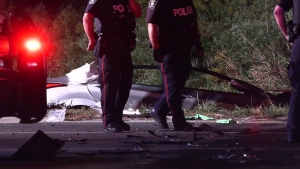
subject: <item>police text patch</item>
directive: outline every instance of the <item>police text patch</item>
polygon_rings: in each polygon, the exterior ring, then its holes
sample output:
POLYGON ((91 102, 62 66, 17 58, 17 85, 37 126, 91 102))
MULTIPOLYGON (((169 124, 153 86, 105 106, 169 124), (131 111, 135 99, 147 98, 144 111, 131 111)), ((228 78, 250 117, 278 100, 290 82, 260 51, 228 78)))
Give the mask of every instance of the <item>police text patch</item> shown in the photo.
POLYGON ((157 1, 158 0, 150 0, 149 4, 149 8, 152 9, 154 9, 155 5, 156 7, 157 1))

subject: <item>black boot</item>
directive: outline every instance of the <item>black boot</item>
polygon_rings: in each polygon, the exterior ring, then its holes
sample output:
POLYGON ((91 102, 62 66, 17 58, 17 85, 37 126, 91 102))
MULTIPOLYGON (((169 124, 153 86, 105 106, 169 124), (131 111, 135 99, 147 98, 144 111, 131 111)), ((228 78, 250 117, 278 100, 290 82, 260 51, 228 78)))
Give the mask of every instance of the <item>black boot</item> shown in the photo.
POLYGON ((156 124, 159 128, 163 129, 167 129, 169 128, 167 123, 166 120, 166 115, 163 115, 156 113, 153 109, 150 113, 156 124))
POLYGON ((105 128, 105 131, 114 133, 118 133, 122 132, 122 129, 119 124, 113 123, 108 124, 105 128))

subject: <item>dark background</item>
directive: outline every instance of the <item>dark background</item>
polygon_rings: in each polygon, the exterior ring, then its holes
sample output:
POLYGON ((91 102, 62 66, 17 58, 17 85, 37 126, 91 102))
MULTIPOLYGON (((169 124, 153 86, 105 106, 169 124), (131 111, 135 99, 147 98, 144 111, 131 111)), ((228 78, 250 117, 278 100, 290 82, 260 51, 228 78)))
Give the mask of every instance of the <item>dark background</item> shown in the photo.
POLYGON ((45 5, 46 9, 49 14, 57 14, 58 11, 59 13, 59 7, 71 4, 75 8, 80 8, 84 6, 88 3, 88 0, 7 0, 6 5, 7 6, 11 5, 10 4, 14 6, 24 8, 33 7, 36 5, 41 3, 41 2, 45 5))

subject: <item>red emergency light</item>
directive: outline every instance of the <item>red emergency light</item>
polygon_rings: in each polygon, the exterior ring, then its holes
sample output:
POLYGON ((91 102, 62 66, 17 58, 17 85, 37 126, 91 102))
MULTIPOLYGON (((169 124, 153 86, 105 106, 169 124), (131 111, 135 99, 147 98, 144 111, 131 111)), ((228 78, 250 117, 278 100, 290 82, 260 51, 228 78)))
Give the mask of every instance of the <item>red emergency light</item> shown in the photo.
POLYGON ((0 56, 3 55, 7 55, 9 52, 9 42, 7 37, 4 37, 0 36, 0 56))
POLYGON ((25 43, 25 45, 26 49, 32 52, 36 51, 41 49, 41 44, 38 40, 34 39, 29 39, 31 40, 27 40, 25 43))

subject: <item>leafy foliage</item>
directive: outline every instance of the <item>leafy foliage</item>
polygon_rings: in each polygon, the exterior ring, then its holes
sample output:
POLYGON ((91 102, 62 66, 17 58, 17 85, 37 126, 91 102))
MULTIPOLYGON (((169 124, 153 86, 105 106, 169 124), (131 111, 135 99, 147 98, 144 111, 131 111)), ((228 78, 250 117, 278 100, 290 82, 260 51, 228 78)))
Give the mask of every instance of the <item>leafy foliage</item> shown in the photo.
MULTIPOLYGON (((285 40, 277 26, 273 14, 273 10, 277 2, 272 0, 247 0, 243 1, 237 0, 194 0, 199 18, 199 25, 205 50, 206 57, 201 60, 193 59, 193 65, 203 67, 239 79, 247 81, 264 89, 286 89, 290 87, 286 76, 286 71, 290 50, 290 46, 285 40)), ((17 6, 22 6, 31 15, 39 30, 47 52, 48 58, 48 73, 49 77, 61 76, 73 69, 78 67, 88 62, 94 61, 94 55, 90 52, 86 51, 87 40, 83 30, 82 22, 82 18, 87 1, 69 0, 11 0, 11 5, 6 9, 10 10, 17 6)), ((148 4, 148 0, 137 0, 141 5, 143 9, 143 16, 137 19, 136 34, 137 32, 137 49, 132 53, 134 64, 157 65, 152 57, 152 52, 150 48, 145 20, 146 12, 148 4)), ((192 73, 190 80, 186 84, 190 87, 230 90, 226 83, 208 75, 201 75, 192 73)), ((146 71, 135 71, 134 82, 150 84, 160 84, 161 79, 158 72, 146 71)))

